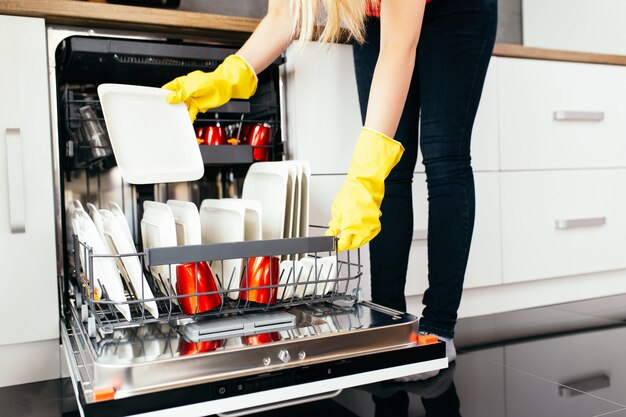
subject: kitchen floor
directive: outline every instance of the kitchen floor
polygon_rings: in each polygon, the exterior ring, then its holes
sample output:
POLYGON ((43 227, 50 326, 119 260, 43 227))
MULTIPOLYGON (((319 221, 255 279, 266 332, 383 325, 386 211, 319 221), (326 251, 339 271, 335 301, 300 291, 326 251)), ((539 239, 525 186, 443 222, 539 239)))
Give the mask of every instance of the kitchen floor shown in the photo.
MULTIPOLYGON (((345 390, 337 398, 258 414, 257 417, 307 416, 324 417, 376 416, 393 417, 413 416, 514 417, 539 417, 548 416, 581 417, 601 416, 626 417, 626 295, 459 320, 455 341, 459 355, 449 368, 430 380, 406 384, 382 383, 345 390)), ((0 389, 0 416, 13 417, 78 416, 69 380, 55 380, 0 389)))

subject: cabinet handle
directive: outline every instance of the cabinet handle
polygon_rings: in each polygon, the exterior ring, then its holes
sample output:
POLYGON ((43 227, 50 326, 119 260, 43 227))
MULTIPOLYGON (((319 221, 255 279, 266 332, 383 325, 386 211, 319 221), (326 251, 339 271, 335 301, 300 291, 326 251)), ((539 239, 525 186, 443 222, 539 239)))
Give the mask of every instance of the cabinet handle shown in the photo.
POLYGON ((574 397, 588 392, 610 387, 610 377, 604 374, 582 379, 560 384, 558 388, 560 398, 561 397, 574 397))
POLYGON ((9 207, 9 221, 12 234, 25 233, 25 204, 24 183, 23 166, 22 143, 20 129, 14 128, 6 128, 6 144, 8 195, 9 207))
POLYGON ((604 112, 588 111, 553 111, 553 117, 555 121, 586 121, 599 122, 604 119, 604 112))
POLYGON ((419 229, 417 230, 413 230, 412 240, 415 241, 426 241, 427 239, 427 229, 419 229))
POLYGON ((555 224, 557 229, 561 230, 585 227, 589 227, 600 226, 606 224, 606 217, 596 217, 592 218, 570 219, 564 219, 556 220, 555 224))

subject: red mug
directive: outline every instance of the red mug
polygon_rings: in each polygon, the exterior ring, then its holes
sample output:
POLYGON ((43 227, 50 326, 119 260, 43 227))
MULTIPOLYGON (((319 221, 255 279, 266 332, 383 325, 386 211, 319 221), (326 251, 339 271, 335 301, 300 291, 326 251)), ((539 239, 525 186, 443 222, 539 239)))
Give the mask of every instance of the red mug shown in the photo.
POLYGON ((179 302, 184 314, 191 315, 204 312, 220 306, 223 301, 218 291, 215 277, 209 266, 206 262, 178 264, 176 270, 177 279, 176 284, 176 292, 179 296, 189 294, 193 296, 179 298, 179 302), (213 292, 215 293, 200 295, 192 295, 204 292, 213 292))
POLYGON ((256 161, 268 161, 269 159, 270 150, 267 146, 271 145, 272 136, 271 125, 266 123, 262 124, 256 124, 251 127, 248 133, 248 139, 249 143, 253 148, 253 159, 256 161))
POLYGON ((246 273, 242 276, 240 285, 241 291, 239 297, 241 299, 256 302, 262 304, 276 304, 279 279, 280 261, 279 257, 266 257, 255 257, 248 260, 246 273), (260 288, 270 285, 273 285, 277 287, 260 288))
POLYGON ((225 130, 220 126, 205 126, 203 129, 203 143, 207 145, 224 145, 227 143, 225 130))
POLYGON ((250 140, 250 133, 254 125, 252 124, 247 123, 243 123, 240 128, 239 137, 239 143, 244 144, 249 144, 250 140))
POLYGON ((193 130, 195 130, 196 137, 200 144, 204 142, 203 135, 204 137, 204 127, 197 127, 193 130))

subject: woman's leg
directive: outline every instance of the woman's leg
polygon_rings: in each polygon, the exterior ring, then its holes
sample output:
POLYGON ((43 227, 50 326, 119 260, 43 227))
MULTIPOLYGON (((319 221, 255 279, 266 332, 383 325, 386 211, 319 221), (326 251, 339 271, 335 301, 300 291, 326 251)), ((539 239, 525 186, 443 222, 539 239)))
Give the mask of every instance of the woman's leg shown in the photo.
POLYGON ((494 44, 497 20, 497 0, 435 0, 427 6, 418 51, 422 111, 420 144, 425 164, 429 199, 428 252, 429 285, 423 300, 425 306, 420 323, 420 330, 448 338, 453 338, 473 230, 475 205, 474 185, 470 154, 470 138, 488 64, 494 44))
MULTIPOLYGON (((385 193, 381 208, 381 231, 370 243, 370 252, 372 300, 376 303, 402 311, 406 311, 406 305, 404 292, 409 253, 413 229, 413 215, 411 185, 417 156, 419 120, 419 87, 418 76, 414 73, 406 104, 395 138, 403 144, 405 151, 401 159, 385 181, 385 193)), ((362 117, 365 121, 371 83, 376 62, 379 53, 380 33, 380 20, 375 18, 369 18, 366 24, 366 43, 362 45, 354 44, 354 52, 356 75, 362 117)))

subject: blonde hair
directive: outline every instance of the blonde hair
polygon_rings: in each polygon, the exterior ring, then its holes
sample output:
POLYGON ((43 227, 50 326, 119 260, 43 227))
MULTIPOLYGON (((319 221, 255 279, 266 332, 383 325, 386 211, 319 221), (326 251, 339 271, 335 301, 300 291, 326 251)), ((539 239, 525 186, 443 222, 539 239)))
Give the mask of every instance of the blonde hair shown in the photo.
POLYGON ((342 31, 346 30, 349 36, 360 43, 364 43, 364 21, 368 4, 378 4, 379 0, 290 0, 293 20, 292 37, 302 40, 308 40, 315 39, 321 42, 337 42, 341 37, 342 31), (325 19, 323 29, 318 37, 317 18, 322 12, 325 19))

